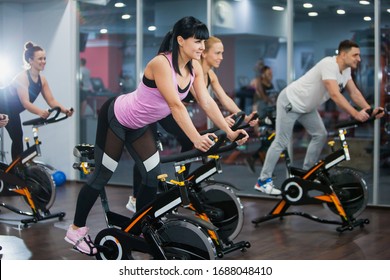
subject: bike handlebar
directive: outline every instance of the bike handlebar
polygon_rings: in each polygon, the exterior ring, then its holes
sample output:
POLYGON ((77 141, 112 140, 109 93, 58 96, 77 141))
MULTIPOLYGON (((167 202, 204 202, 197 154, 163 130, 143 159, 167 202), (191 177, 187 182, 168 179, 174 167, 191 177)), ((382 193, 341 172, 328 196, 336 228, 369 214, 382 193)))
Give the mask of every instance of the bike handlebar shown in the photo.
MULTIPOLYGON (((341 122, 335 125, 335 129, 348 129, 356 127, 359 125, 370 122, 374 120, 375 120, 377 115, 382 113, 384 111, 382 110, 378 110, 378 111, 376 114, 372 116, 364 122, 363 122, 356 120, 350 120, 341 122)), ((372 109, 370 109, 366 111, 369 115, 370 114, 372 113, 372 109)))
MULTIPOLYGON (((235 113, 232 118, 236 121, 235 122, 231 128, 233 130, 235 130, 245 128, 249 126, 249 124, 245 124, 241 126, 240 126, 244 120, 246 115, 245 116, 245 112, 241 111, 236 113, 235 113)), ((207 133, 214 133, 220 129, 218 127, 214 127, 212 128, 198 132, 202 135, 206 134, 207 133)), ((250 120, 253 120, 257 118, 258 116, 256 113, 255 116, 250 120)))
MULTIPOLYGON (((61 109, 58 107, 53 107, 48 110, 50 114, 54 112, 54 116, 46 118, 41 118, 41 117, 33 119, 23 122, 23 125, 26 126, 31 125, 35 127, 46 125, 52 123, 58 122, 67 118, 69 117, 65 114, 63 116, 59 117, 58 117, 61 112, 61 109)), ((71 111, 73 111, 73 108, 70 108, 71 111)))
POLYGON ((225 141, 227 136, 225 132, 221 130, 219 130, 215 132, 217 138, 213 140, 215 143, 208 151, 204 152, 203 152, 197 149, 193 149, 189 151, 184 152, 167 156, 162 156, 160 159, 161 163, 175 162, 198 157, 203 157, 214 154, 219 153, 219 150, 225 141))

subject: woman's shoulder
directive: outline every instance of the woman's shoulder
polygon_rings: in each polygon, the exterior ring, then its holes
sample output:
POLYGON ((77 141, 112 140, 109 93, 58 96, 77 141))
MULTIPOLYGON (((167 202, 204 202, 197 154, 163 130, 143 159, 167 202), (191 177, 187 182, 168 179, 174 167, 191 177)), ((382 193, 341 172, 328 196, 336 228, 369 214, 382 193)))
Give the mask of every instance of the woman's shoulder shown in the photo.
POLYGON ((150 79, 154 80, 154 73, 157 72, 162 71, 166 72, 167 69, 171 67, 170 66, 169 62, 166 57, 162 54, 158 54, 149 61, 146 66, 144 71, 144 75, 148 77, 150 79))
POLYGON ((168 66, 169 64, 168 58, 166 53, 162 53, 158 54, 150 60, 148 64, 146 64, 150 66, 161 65, 166 65, 168 62, 168 66))
POLYGON ((14 77, 14 78, 12 82, 15 83, 15 82, 19 84, 28 84, 28 75, 27 71, 29 70, 25 70, 20 72, 14 77))

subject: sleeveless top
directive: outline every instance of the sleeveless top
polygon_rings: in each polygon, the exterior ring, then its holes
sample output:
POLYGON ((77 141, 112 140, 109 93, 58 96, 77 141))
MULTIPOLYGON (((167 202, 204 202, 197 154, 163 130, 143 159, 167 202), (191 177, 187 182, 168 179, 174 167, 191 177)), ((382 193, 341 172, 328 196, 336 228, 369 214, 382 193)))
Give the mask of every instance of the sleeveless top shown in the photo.
MULTIPOLYGON (((8 111, 14 113, 20 113, 24 111, 25 109, 22 104, 18 95, 17 90, 16 80, 14 80, 6 89, 5 103, 6 103, 8 111)), ((38 81, 34 82, 31 77, 30 73, 27 69, 27 74, 29 83, 28 90, 29 100, 32 104, 37 98, 42 90, 42 83, 40 75, 38 75, 38 81)))
MULTIPOLYGON (((186 103, 196 102, 196 100, 192 94, 191 92, 188 92, 187 96, 182 100, 185 104, 186 103)), ((209 87, 211 83, 211 79, 209 73, 207 73, 207 83, 206 87, 208 88, 209 87)))
MULTIPOLYGON (((128 128, 135 129, 143 127, 149 124, 154 123, 167 116, 171 113, 171 111, 167 103, 155 85, 154 81, 149 80, 144 76, 137 89, 132 92, 118 96, 114 105, 114 113, 120 124, 128 128)), ((194 80, 194 76, 192 73, 188 86, 181 93, 177 82, 176 73, 173 67, 171 53, 165 53, 164 55, 168 60, 171 66, 172 78, 180 100, 183 100, 187 95, 194 80)))

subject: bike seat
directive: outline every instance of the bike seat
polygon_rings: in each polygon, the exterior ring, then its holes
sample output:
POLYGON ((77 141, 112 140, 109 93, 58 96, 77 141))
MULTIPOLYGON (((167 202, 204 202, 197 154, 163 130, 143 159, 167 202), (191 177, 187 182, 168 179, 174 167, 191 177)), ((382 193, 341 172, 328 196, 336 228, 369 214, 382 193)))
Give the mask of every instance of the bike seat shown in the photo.
POLYGON ((290 167, 290 171, 291 175, 299 177, 303 177, 307 172, 307 170, 301 168, 295 167, 290 167))

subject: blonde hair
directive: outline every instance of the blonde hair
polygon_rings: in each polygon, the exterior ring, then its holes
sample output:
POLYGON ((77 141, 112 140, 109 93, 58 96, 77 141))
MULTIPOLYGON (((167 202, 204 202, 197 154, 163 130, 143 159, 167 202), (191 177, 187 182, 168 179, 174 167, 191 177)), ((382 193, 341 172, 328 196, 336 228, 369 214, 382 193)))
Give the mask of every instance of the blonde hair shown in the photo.
POLYGON ((205 42, 205 50, 203 51, 207 52, 212 46, 213 45, 216 43, 222 43, 221 39, 218 38, 214 36, 210 36, 205 42))

